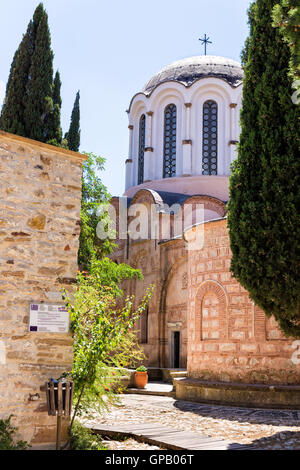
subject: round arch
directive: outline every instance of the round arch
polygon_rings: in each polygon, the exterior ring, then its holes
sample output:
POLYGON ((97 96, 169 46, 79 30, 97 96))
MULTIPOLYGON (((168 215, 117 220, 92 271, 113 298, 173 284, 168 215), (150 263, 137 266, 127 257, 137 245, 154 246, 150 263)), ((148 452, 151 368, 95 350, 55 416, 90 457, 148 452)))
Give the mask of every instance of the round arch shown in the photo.
POLYGON ((228 340, 228 333, 229 324, 228 319, 228 302, 227 295, 223 286, 218 282, 214 280, 205 280, 199 287, 196 294, 195 303, 194 321, 195 341, 214 340, 228 340), (212 322, 218 322, 218 326, 212 326, 217 324, 212 322))

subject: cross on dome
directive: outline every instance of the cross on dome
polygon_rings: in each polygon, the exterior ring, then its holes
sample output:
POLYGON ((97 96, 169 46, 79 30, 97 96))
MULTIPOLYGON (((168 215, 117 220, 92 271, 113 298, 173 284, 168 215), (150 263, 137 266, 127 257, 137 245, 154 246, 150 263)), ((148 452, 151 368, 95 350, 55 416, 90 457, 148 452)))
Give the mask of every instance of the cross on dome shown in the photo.
POLYGON ((207 44, 212 44, 212 41, 209 40, 210 38, 206 36, 206 33, 203 39, 199 38, 199 41, 203 42, 202 43, 203 46, 204 44, 205 55, 207 55, 207 44))

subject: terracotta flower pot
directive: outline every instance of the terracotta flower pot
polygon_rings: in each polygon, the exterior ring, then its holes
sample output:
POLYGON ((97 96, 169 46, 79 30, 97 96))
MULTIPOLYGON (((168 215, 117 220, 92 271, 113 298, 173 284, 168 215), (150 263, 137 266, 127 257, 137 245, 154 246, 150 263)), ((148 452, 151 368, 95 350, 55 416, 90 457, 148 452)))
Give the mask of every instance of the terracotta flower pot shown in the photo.
POLYGON ((148 382, 148 376, 147 372, 136 371, 135 374, 135 383, 137 388, 141 389, 145 388, 148 382))

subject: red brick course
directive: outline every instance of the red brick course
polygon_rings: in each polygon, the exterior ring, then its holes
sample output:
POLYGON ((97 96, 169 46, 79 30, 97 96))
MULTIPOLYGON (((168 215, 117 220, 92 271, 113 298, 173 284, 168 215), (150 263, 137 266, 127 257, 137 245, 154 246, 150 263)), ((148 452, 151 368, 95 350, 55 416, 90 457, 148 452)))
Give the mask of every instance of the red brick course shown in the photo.
POLYGON ((193 378, 208 380, 230 381, 248 383, 272 383, 295 384, 300 382, 300 366, 292 363, 292 356, 294 352, 293 341, 285 338, 278 328, 274 318, 268 319, 260 309, 254 305, 245 289, 233 278, 229 270, 231 254, 229 238, 225 220, 205 223, 205 242, 202 250, 189 252, 189 276, 188 337, 188 375, 193 378))

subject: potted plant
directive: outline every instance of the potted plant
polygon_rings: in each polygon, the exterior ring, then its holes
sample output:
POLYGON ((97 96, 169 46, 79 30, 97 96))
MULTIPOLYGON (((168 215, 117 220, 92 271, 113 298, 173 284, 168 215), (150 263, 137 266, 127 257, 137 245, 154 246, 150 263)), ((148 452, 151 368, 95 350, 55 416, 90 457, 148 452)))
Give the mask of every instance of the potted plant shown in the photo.
POLYGON ((141 389, 145 388, 148 382, 148 378, 147 369, 145 366, 141 366, 137 368, 135 374, 135 383, 137 388, 141 389))

